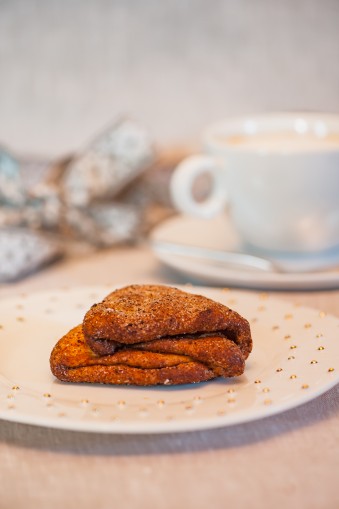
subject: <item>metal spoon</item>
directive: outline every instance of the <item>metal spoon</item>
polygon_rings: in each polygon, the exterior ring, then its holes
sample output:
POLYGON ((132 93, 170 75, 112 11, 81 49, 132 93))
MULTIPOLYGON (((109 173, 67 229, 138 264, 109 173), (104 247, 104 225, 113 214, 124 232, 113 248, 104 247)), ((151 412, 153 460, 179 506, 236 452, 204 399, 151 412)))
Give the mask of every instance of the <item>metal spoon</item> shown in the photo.
POLYGON ((152 240, 151 243, 153 248, 159 253, 177 255, 186 257, 199 259, 206 262, 220 265, 235 266, 250 269, 255 269, 267 272, 284 272, 284 268, 271 260, 256 256, 240 252, 231 252, 220 250, 177 243, 157 240, 152 240))

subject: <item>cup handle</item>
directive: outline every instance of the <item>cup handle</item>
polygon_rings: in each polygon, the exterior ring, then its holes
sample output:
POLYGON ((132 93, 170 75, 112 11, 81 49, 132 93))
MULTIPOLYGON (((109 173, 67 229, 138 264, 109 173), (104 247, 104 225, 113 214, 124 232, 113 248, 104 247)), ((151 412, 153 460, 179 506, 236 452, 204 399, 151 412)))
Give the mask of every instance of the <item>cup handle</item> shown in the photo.
POLYGON ((170 183, 170 195, 175 208, 181 212, 196 216, 202 218, 209 219, 215 216, 222 211, 227 201, 224 188, 224 182, 222 182, 221 173, 218 169, 216 162, 212 157, 201 155, 194 155, 183 160, 174 170, 170 183), (193 196, 193 186, 198 176, 204 174, 210 174, 212 181, 210 195, 202 202, 197 202, 193 196))

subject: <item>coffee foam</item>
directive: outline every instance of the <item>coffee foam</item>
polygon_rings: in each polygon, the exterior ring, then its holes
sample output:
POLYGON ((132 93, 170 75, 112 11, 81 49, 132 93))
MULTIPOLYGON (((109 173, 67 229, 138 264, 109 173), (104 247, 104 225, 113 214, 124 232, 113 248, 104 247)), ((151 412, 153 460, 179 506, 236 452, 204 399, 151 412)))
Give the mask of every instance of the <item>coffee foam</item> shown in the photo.
POLYGON ((242 149, 265 151, 296 151, 339 150, 339 133, 331 133, 325 136, 320 136, 311 132, 300 134, 293 131, 279 131, 275 132, 263 132, 255 133, 250 135, 244 134, 222 135, 216 136, 217 141, 222 143, 226 146, 242 149))

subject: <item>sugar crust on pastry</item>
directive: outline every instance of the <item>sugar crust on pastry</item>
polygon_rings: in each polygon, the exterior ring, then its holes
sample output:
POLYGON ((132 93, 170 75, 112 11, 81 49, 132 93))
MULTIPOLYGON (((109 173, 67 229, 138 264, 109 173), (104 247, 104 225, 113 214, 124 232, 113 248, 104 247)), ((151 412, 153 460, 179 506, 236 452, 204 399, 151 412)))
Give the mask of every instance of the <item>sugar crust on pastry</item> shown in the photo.
POLYGON ((112 292, 100 303, 92 306, 85 316, 82 324, 75 327, 59 340, 53 349, 50 358, 51 371, 60 381, 134 385, 143 386, 162 384, 166 385, 190 383, 205 381, 218 377, 230 377, 242 375, 245 367, 245 361, 253 347, 249 323, 236 312, 221 304, 203 296, 189 293, 172 287, 161 285, 132 285, 112 292))
POLYGON ((123 384, 143 386, 163 384, 168 385, 191 383, 206 381, 221 376, 227 377, 241 375, 244 370, 244 359, 240 348, 232 341, 220 335, 207 335, 200 338, 190 337, 162 339, 131 346, 126 346, 110 355, 101 356, 93 352, 85 340, 81 324, 70 331, 58 341, 51 353, 50 360, 51 371, 60 381, 114 384, 119 385, 123 384))
POLYGON ((190 293, 171 287, 163 285, 133 285, 116 290, 111 293, 98 304, 94 304, 86 314, 83 321, 83 330, 86 340, 93 351, 102 355, 112 354, 120 344, 132 344, 151 341, 156 339, 186 334, 203 334, 207 332, 220 332, 233 341, 238 345, 246 360, 252 348, 252 339, 248 321, 241 316, 235 311, 222 304, 203 296, 190 293))

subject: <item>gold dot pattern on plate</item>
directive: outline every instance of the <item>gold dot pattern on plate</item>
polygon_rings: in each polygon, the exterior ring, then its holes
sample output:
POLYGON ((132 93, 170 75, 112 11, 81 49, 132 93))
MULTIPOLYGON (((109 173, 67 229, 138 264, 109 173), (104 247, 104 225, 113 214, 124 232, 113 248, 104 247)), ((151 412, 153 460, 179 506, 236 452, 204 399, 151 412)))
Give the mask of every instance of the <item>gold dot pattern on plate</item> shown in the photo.
POLYGON ((270 296, 266 293, 263 293, 259 294, 259 299, 263 300, 267 300, 269 297, 270 296))
MULTIPOLYGON (((70 411, 65 399, 59 399, 53 391, 53 396, 42 388, 36 394, 35 399, 40 398, 40 409, 50 418, 64 417, 65 419, 73 418, 73 412, 78 412, 79 418, 91 422, 118 422, 118 426, 122 426, 125 421, 138 418, 144 422, 152 422, 153 417, 163 422, 173 420, 190 419, 190 413, 194 418, 205 417, 210 410, 212 398, 220 398, 213 407, 213 415, 226 416, 225 421, 231 415, 236 415, 238 408, 243 409, 244 404, 243 393, 244 387, 255 392, 256 404, 260 404, 264 414, 270 414, 271 410, 263 407, 279 403, 281 388, 294 394, 310 389, 308 394, 303 395, 303 400, 313 392, 316 386, 318 376, 326 377, 329 385, 334 378, 335 362, 331 367, 332 346, 329 340, 331 331, 328 326, 333 317, 328 318, 320 323, 320 319, 327 315, 323 312, 317 311, 307 315, 306 311, 293 308, 293 315, 290 311, 291 305, 279 309, 273 299, 269 298, 267 294, 258 294, 248 314, 242 313, 247 317, 252 315, 253 331, 257 328, 266 328, 267 335, 273 336, 272 330, 279 332, 274 337, 276 342, 280 342, 281 354, 268 369, 253 369, 253 365, 248 365, 248 378, 252 381, 244 385, 241 380, 224 387, 218 394, 205 392, 205 386, 201 385, 201 390, 191 392, 189 396, 184 396, 180 401, 175 401, 161 390, 157 397, 150 392, 147 398, 142 396, 136 400, 124 391, 112 401, 98 403, 95 398, 86 399, 88 392, 84 392, 85 399, 77 398, 75 407, 70 411), (312 380, 305 375, 306 364, 312 372, 312 380), (296 358, 290 354, 297 352, 296 361, 287 367, 286 362, 296 358)), ((9 408, 10 404, 19 410, 22 398, 26 395, 26 387, 22 388, 20 395, 13 392, 19 390, 19 386, 8 384, 7 391, 2 393, 3 409, 9 408)), ((25 322, 22 326, 35 327, 29 318, 31 313, 29 301, 24 301, 25 306, 12 304, 12 321, 25 322), (22 316, 17 316, 22 308, 22 316)), ((45 305, 40 307, 40 312, 54 315, 50 317, 45 316, 45 320, 51 320, 59 316, 61 303, 66 299, 53 296, 45 299, 45 305)), ((92 293, 91 299, 82 297, 67 301, 67 306, 76 313, 76 308, 80 309, 94 301, 99 295, 92 293)), ((228 299, 230 304, 242 305, 241 297, 234 298, 235 293, 227 288, 228 295, 224 297, 224 303, 228 299)), ((5 317, 0 329, 5 329, 5 335, 9 328, 5 317)), ((46 384, 45 390, 52 387, 46 384)))

